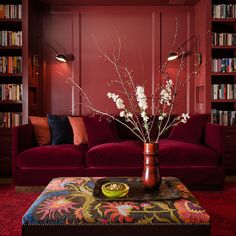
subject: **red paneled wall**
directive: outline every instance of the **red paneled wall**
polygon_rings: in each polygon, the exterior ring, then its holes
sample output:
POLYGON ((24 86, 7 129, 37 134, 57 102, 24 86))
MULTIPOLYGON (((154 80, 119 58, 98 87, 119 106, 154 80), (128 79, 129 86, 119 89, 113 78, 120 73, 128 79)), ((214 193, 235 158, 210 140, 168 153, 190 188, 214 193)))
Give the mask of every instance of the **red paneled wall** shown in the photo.
MULTIPOLYGON (((147 95, 150 96, 161 81, 159 70, 160 66, 166 61, 167 56, 171 49, 176 26, 176 16, 178 19, 178 35, 174 49, 175 49, 192 35, 194 34, 194 6, 185 6, 174 7, 168 6, 128 6, 124 7, 120 6, 113 7, 109 6, 98 7, 92 6, 82 7, 78 7, 56 8, 44 15, 44 39, 43 43, 44 73, 43 79, 44 87, 44 112, 56 114, 87 114, 86 108, 80 105, 80 98, 78 92, 65 83, 66 78, 70 77, 78 83, 84 90, 90 98, 94 106, 98 109, 112 113, 117 113, 115 106, 106 96, 108 91, 115 92, 119 88, 109 87, 109 81, 116 78, 114 67, 103 59, 92 36, 93 34, 101 48, 109 54, 118 49, 118 38, 120 38, 122 46, 121 51, 121 59, 122 63, 132 69, 135 82, 138 85, 145 85, 147 95), (65 64, 56 61, 55 57, 56 53, 74 54, 74 61, 65 64)), ((175 109, 176 113, 189 112, 194 112, 194 96, 193 81, 188 81, 186 86, 182 89, 175 109)), ((193 56, 185 57, 185 66, 183 79, 187 78, 189 74, 193 71, 193 56)), ((167 67, 170 74, 175 74, 175 70, 178 62, 169 62, 167 67)))
POLYGON ((211 15, 207 14, 211 11, 211 1, 205 1, 201 0, 195 8, 195 28, 196 34, 200 35, 201 41, 199 45, 199 50, 202 55, 202 64, 200 70, 200 72, 197 77, 195 81, 196 97, 195 108, 196 112, 202 113, 207 111, 209 112, 211 108, 210 104, 211 95, 209 91, 211 91, 211 82, 209 81, 211 78, 210 74, 211 68, 211 61, 208 59, 211 58, 211 47, 209 47, 211 40, 211 15))

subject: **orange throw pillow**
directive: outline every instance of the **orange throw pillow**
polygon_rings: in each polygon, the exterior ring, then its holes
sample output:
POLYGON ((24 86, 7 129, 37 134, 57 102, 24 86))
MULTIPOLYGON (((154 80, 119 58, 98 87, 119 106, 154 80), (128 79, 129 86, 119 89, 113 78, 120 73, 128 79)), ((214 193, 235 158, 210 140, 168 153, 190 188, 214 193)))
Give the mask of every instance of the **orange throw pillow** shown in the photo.
POLYGON ((31 116, 29 118, 30 123, 34 126, 33 127, 35 138, 39 146, 50 144, 50 131, 47 117, 31 116))
POLYGON ((73 131, 74 137, 74 145, 86 144, 88 140, 88 137, 85 125, 82 117, 68 117, 73 131))

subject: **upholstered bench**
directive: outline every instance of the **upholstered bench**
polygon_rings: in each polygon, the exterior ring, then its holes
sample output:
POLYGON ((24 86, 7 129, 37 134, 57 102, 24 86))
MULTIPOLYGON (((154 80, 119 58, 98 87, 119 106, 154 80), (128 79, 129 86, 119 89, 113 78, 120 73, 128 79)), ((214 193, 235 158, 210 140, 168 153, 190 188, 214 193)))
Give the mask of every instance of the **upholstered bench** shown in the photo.
MULTIPOLYGON (((164 181, 170 181, 180 193, 180 198, 173 200, 145 200, 140 201, 136 200, 104 200, 98 199, 93 196, 93 191, 95 184, 101 177, 62 177, 53 179, 38 198, 27 211, 22 220, 22 235, 92 235, 114 236, 127 235, 147 235, 151 236, 162 235, 202 235, 210 235, 210 217, 191 193, 183 184, 179 179, 172 177, 165 177, 164 181)), ((139 178, 133 178, 139 181, 139 178)))

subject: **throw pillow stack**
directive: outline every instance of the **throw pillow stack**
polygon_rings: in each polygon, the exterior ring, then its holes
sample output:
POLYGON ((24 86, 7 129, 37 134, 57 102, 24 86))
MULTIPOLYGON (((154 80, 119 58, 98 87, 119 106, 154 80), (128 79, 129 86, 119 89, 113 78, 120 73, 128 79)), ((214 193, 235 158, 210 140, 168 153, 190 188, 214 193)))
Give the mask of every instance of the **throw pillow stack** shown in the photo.
MULTIPOLYGON (((119 142, 125 133, 125 139, 136 139, 123 128, 116 124, 114 120, 109 121, 103 117, 103 119, 97 116, 89 117, 88 116, 82 117, 59 115, 47 115, 47 117, 30 116, 29 120, 32 125, 37 143, 41 146, 51 144, 55 145, 60 144, 73 144, 75 145, 86 144, 90 147, 106 143, 119 142), (119 132, 117 134, 117 128, 119 132)), ((196 144, 201 143, 203 139, 203 131, 205 128, 208 118, 208 114, 191 114, 190 118, 186 124, 181 123, 173 128, 167 138, 196 144)))
POLYGON ((36 141, 39 146, 53 144, 53 145, 64 144, 73 144, 75 145, 86 144, 90 147, 100 144, 104 143, 115 142, 119 141, 114 121, 111 122, 100 118, 95 116, 93 117, 81 117, 61 115, 54 115, 48 114, 47 117, 31 116, 29 117, 29 121, 33 126, 34 134, 36 141))

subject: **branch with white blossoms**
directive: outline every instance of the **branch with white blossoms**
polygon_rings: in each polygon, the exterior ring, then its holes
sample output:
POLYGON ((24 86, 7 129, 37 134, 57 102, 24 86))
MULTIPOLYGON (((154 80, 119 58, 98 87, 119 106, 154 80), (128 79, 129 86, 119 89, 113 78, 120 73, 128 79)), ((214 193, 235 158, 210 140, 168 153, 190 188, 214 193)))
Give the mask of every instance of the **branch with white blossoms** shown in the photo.
MULTIPOLYGON (((134 103, 137 99, 136 94, 137 93, 131 69, 130 71, 127 66, 125 66, 121 65, 120 61, 121 41, 119 37, 118 40, 118 52, 116 56, 115 51, 114 49, 112 56, 108 54, 104 51, 103 51, 97 42, 96 38, 92 35, 98 49, 105 61, 109 62, 114 68, 117 76, 117 79, 110 82, 112 84, 114 84, 120 86, 123 92, 122 93, 125 97, 128 102, 128 109, 120 114, 125 118, 126 122, 131 124, 133 131, 135 135, 137 134, 142 136, 142 140, 145 140, 145 142, 150 141, 149 134, 143 130, 143 126, 140 121, 139 117, 139 113, 138 106, 134 103), (128 114, 128 115, 132 114, 133 115, 128 117, 124 114, 128 114)), ((146 117, 144 113, 142 113, 145 119, 146 117)), ((142 103, 140 100, 140 104, 142 107, 142 103)))
MULTIPOLYGON (((83 89, 70 77, 67 78, 67 83, 74 87, 85 100, 83 103, 87 108, 88 111, 94 114, 101 115, 99 116, 104 116, 111 119, 116 121, 121 124, 127 128, 138 137, 141 141, 146 142, 146 140, 139 133, 135 132, 133 128, 128 125, 128 124, 124 122, 112 115, 106 112, 102 111, 99 110, 95 108, 92 104, 92 103, 87 95, 83 89)), ((131 120, 132 116, 131 114, 126 114, 128 115, 131 120)), ((120 108, 121 103, 119 101, 119 105, 118 105, 120 108)), ((118 100, 120 101, 122 100, 118 100)))
MULTIPOLYGON (((185 84, 181 79, 182 73, 184 69, 184 61, 182 56, 180 59, 180 63, 176 70, 175 76, 172 78, 167 72, 166 68, 167 62, 164 63, 160 70, 161 77, 163 81, 162 85, 156 85, 157 89, 154 95, 146 96, 145 91, 145 85, 135 85, 133 74, 127 65, 123 65, 121 62, 121 41, 118 37, 118 50, 115 50, 110 54, 101 49, 95 37, 93 36, 94 40, 101 55, 105 61, 110 63, 114 67, 116 74, 116 79, 111 81, 110 84, 115 86, 116 92, 107 92, 107 97, 114 102, 119 112, 119 117, 114 116, 106 112, 101 111, 95 108, 86 94, 78 84, 70 78, 68 80, 79 92, 85 100, 84 104, 90 112, 113 119, 126 127, 143 142, 158 142, 160 138, 168 129, 181 123, 186 123, 190 117, 188 113, 183 113, 178 116, 173 116, 173 111, 175 104, 176 97, 180 88, 185 84), (158 132, 155 135, 155 137, 151 137, 151 132, 154 125, 156 125, 155 119, 157 119, 158 132), (150 108, 149 101, 153 105, 154 111, 152 115, 150 115, 150 108)), ((175 43, 177 35, 177 29, 174 38, 174 43, 175 43)), ((195 73, 190 73, 190 76, 195 73)))

